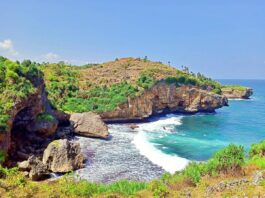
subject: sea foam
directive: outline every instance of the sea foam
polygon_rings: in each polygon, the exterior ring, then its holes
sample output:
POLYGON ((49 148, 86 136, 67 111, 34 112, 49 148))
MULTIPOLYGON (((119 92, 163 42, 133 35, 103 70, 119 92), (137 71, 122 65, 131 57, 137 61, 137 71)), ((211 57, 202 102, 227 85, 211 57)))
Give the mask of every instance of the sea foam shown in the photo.
POLYGON ((134 138, 133 142, 140 153, 142 155, 149 159, 152 162, 157 165, 162 167, 162 168, 168 172, 173 173, 177 171, 181 170, 185 168, 189 162, 189 160, 180 157, 176 155, 167 154, 156 148, 155 145, 148 140, 148 133, 154 133, 158 132, 167 133, 171 133, 173 130, 173 126, 176 125, 181 125, 181 118, 179 115, 178 117, 174 115, 169 115, 165 118, 163 118, 157 121, 151 122, 152 123, 139 124, 138 133, 134 138))

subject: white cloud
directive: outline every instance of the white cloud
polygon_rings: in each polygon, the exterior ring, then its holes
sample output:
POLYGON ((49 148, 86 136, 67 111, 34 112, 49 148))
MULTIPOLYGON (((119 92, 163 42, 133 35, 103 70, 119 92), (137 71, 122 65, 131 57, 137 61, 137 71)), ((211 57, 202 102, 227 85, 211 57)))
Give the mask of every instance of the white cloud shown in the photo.
POLYGON ((0 40, 0 51, 4 52, 5 53, 7 54, 5 55, 16 56, 19 54, 14 48, 13 43, 10 39, 5 39, 7 40, 3 40, 2 43, 0 40))

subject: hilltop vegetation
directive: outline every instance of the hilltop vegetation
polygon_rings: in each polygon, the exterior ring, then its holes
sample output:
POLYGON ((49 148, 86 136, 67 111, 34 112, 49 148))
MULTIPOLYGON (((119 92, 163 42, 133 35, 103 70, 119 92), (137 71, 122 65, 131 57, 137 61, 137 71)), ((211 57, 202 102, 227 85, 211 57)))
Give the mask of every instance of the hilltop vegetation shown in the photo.
POLYGON ((18 172, 17 168, 8 169, 0 167, 0 194, 6 197, 96 197, 184 197, 188 195, 194 197, 200 197, 207 195, 210 197, 216 197, 247 196, 251 197, 260 195, 265 193, 265 176, 262 171, 265 167, 260 166, 261 163, 265 164, 264 145, 264 141, 253 145, 249 154, 249 158, 245 157, 245 151, 243 147, 232 144, 217 152, 208 162, 202 163, 191 163, 182 171, 173 174, 166 173, 159 179, 154 180, 148 183, 143 182, 122 180, 109 184, 102 184, 92 183, 85 180, 76 180, 72 174, 64 176, 56 181, 50 181, 42 182, 41 184, 30 181, 18 172), (253 173, 257 172, 260 176, 258 180, 253 178, 253 173), (218 188, 218 185, 223 186, 218 188))
POLYGON ((14 62, 3 57, 0 57, 0 94, 1 92, 0 101, 0 132, 7 131, 7 121, 10 117, 10 111, 14 106, 14 104, 21 100, 26 98, 30 94, 35 92, 35 87, 34 85, 35 81, 39 79, 43 74, 37 69, 37 64, 27 60, 21 63, 17 62, 14 62))
POLYGON ((46 87, 53 105, 61 110, 71 112, 84 112, 88 111, 101 112, 112 111, 120 104, 126 101, 128 97, 134 97, 141 94, 146 89, 150 88, 162 79, 168 83, 173 83, 178 86, 183 85, 191 85, 200 87, 211 91, 220 95, 222 85, 219 83, 201 74, 196 75, 187 71, 182 71, 159 62, 153 62, 146 59, 134 58, 124 58, 101 64, 92 64, 81 67, 67 65, 63 62, 56 64, 45 64, 41 66, 42 71, 44 72, 46 87))
MULTIPOLYGON (((35 81, 44 78, 49 99, 54 107, 60 110, 70 112, 82 112, 93 111, 98 113, 112 111, 120 104, 126 101, 128 97, 134 97, 142 94, 144 90, 150 88, 157 83, 162 80, 168 83, 173 83, 178 86, 185 85, 190 85, 197 86, 217 94, 221 94, 221 89, 223 86, 219 83, 199 73, 195 74, 189 71, 186 67, 182 70, 177 69, 161 63, 150 61, 146 58, 125 58, 101 64, 89 64, 82 66, 74 66, 63 63, 65 62, 53 63, 46 63, 40 64, 26 60, 22 62, 14 62, 3 57, 0 57, 0 89, 1 93, 0 102, 0 131, 5 131, 6 123, 10 116, 9 112, 16 102, 26 98, 30 93, 34 93, 35 89, 34 85, 35 81)), ((238 86, 232 88, 241 89, 245 87, 238 86)))

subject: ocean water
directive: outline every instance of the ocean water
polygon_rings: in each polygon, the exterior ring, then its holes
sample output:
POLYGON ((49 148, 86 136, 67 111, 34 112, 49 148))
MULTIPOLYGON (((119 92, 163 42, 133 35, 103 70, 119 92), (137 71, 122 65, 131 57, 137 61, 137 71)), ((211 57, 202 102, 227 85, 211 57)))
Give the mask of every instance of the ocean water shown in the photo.
POLYGON ((149 123, 141 124, 137 136, 135 136, 135 143, 137 148, 149 159, 162 167, 167 171, 172 172, 183 169, 187 163, 187 161, 202 161, 206 160, 214 154, 218 150, 231 143, 242 145, 248 150, 251 144, 258 142, 261 140, 265 139, 265 81, 257 80, 219 80, 224 84, 238 84, 254 88, 254 94, 250 100, 230 100, 229 103, 230 106, 219 109, 213 114, 176 115, 171 114, 149 123), (153 160, 155 151, 172 160, 153 160), (149 148, 152 147, 152 152, 146 152, 146 151, 139 139, 147 144, 149 148))
POLYGON ((171 114, 161 117, 150 118, 147 122, 138 124, 139 128, 135 130, 130 129, 129 124, 115 124, 109 125, 111 137, 109 140, 92 139, 82 137, 76 138, 81 144, 83 152, 88 158, 87 164, 85 168, 76 172, 80 177, 92 181, 106 183, 121 179, 126 179, 146 181, 157 178, 166 171, 171 173, 184 168, 191 161, 205 161, 210 157, 218 150, 231 143, 243 145, 248 150, 251 144, 259 141, 265 139, 265 81, 259 80, 219 80, 224 84, 238 84, 254 88, 254 94, 250 100, 229 100, 229 107, 224 107, 211 114, 197 114, 193 115, 171 114))

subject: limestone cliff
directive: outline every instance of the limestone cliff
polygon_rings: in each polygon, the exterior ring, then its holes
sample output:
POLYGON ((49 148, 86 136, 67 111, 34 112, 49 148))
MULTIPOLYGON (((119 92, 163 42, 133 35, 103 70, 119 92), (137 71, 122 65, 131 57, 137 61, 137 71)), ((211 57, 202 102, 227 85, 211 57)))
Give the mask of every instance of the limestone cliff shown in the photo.
POLYGON ((228 87, 226 87, 221 89, 222 93, 222 95, 223 95, 228 98, 231 99, 249 99, 252 94, 253 96, 253 90, 250 88, 246 88, 238 89, 231 87, 232 88, 228 87))
POLYGON ((106 121, 116 121, 137 120, 141 120, 155 114, 158 114, 164 112, 197 113, 195 112, 214 112, 214 110, 228 105, 228 102, 226 97, 211 93, 194 86, 182 86, 178 87, 174 84, 168 84, 164 82, 160 82, 148 90, 147 90, 141 95, 137 97, 133 98, 128 98, 127 102, 120 105, 114 111, 101 113, 101 117, 106 121))

